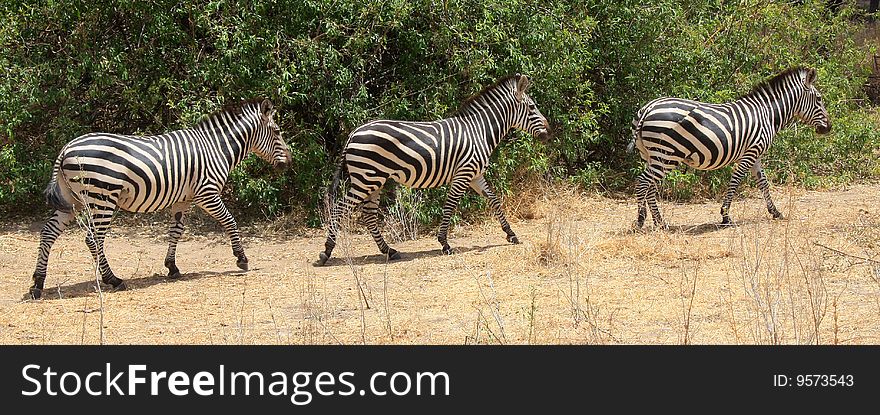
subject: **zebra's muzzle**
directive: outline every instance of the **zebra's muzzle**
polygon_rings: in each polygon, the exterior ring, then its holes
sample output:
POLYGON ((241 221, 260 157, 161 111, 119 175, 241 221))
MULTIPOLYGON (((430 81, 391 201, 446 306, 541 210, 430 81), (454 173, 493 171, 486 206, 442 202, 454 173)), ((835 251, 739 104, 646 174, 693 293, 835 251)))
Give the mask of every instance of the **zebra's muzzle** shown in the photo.
POLYGON ((552 135, 546 130, 539 133, 538 133, 537 137, 542 143, 546 143, 549 142, 552 137, 552 135))
POLYGON ((829 123, 824 125, 820 125, 816 127, 816 132, 821 135, 828 134, 831 130, 831 124, 829 123))
POLYGON ((292 160, 289 150, 285 149, 280 157, 276 156, 274 166, 277 171, 281 171, 286 169, 292 164, 292 160))

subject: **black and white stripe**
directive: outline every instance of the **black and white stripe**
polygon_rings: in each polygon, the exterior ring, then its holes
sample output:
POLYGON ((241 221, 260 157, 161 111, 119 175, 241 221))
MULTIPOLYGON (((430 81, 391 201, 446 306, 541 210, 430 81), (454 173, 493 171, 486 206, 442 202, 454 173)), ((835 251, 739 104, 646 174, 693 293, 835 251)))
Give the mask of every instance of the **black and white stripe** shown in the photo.
POLYGON ((152 212, 170 207, 174 222, 169 231, 170 241, 165 261, 170 277, 180 277, 175 261, 176 247, 184 228, 183 215, 194 203, 221 223, 230 239, 239 268, 247 269, 247 261, 235 220, 219 197, 232 169, 252 151, 279 168, 290 164, 290 154, 273 117, 275 111, 270 100, 253 100, 231 106, 207 117, 193 128, 171 132, 156 136, 142 136, 90 133, 74 139, 63 148, 56 160, 52 178, 46 190, 47 202, 57 210, 43 228, 31 295, 38 299, 44 286, 50 249, 57 238, 81 213, 87 228, 86 242, 97 265, 103 281, 118 290, 126 288, 123 281, 114 275, 104 254, 104 239, 116 209, 134 212, 152 212))
POLYGON ((751 92, 732 102, 721 104, 712 104, 677 98, 661 98, 651 101, 639 110, 633 121, 633 138, 629 148, 637 147, 647 166, 638 178, 636 193, 639 208, 636 225, 641 228, 647 215, 647 205, 650 206, 655 226, 666 227, 656 202, 658 183, 671 171, 682 164, 701 170, 713 170, 737 163, 723 200, 721 210, 722 224, 730 224, 729 208, 737 187, 748 172, 752 172, 762 192, 769 212, 775 218, 783 217, 772 201, 760 158, 769 147, 777 133, 795 119, 815 128, 820 135, 830 132, 831 124, 820 94, 815 85, 817 75, 814 69, 797 67, 785 71, 755 87, 751 92))
POLYGON ((398 252, 387 245, 379 231, 378 222, 378 204, 380 192, 386 181, 391 180, 413 188, 430 188, 450 184, 438 234, 443 253, 450 254, 451 250, 447 242, 447 232, 451 216, 463 194, 470 188, 487 197, 510 243, 519 243, 504 215, 500 203, 483 176, 494 150, 511 129, 517 128, 543 139, 548 137, 548 123, 526 91, 531 82, 526 75, 507 76, 467 100, 457 114, 452 117, 432 122, 416 122, 385 120, 370 122, 355 129, 349 136, 331 190, 331 195, 337 186, 341 175, 348 175, 351 184, 344 197, 333 203, 330 214, 325 251, 320 253, 319 264, 324 265, 335 247, 340 219, 362 204, 365 222, 380 251, 390 259, 400 258, 398 252))

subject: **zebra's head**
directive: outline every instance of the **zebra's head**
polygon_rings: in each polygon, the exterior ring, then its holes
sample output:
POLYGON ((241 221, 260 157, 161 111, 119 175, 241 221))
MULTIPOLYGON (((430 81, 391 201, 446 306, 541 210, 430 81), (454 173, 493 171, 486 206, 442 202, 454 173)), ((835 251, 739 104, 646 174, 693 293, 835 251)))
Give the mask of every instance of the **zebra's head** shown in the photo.
POLYGON ((547 120, 537 107, 535 102, 527 93, 530 83, 529 76, 518 74, 514 77, 515 81, 514 95, 516 100, 515 122, 513 126, 520 129, 545 142, 550 139, 549 124, 547 120))
POLYGON ((259 105, 259 120, 257 128, 255 132, 252 151, 278 169, 285 169, 291 162, 291 157, 286 143, 282 137, 280 129, 273 118, 275 110, 271 100, 265 99, 259 105))
POLYGON ((810 68, 800 72, 804 90, 801 98, 795 107, 795 116, 806 124, 815 127, 818 134, 828 134, 831 130, 831 122, 823 102, 821 94, 814 85, 817 77, 817 73, 815 69, 810 68))

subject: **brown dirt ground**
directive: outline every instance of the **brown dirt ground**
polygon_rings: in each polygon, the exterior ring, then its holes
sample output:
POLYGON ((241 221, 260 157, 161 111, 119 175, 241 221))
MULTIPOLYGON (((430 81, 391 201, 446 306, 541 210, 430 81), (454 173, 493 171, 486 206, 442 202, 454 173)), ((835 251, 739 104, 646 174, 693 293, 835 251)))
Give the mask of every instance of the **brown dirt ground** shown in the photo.
POLYGON ((787 220, 772 221, 755 193, 736 201, 731 211, 739 226, 717 229, 719 202, 688 204, 661 203, 671 231, 632 232, 635 203, 557 189, 527 192, 504 202, 522 245, 509 245, 495 221, 456 225, 449 239, 457 254, 443 257, 430 229, 421 239, 393 244, 405 257, 387 265, 362 227, 343 237, 333 259, 323 268, 311 266, 323 244, 323 231, 314 229, 289 231, 279 222, 242 229, 252 270, 239 273, 224 235, 209 226, 188 230, 178 250, 178 264, 185 277, 169 281, 162 263, 166 249, 164 217, 156 217, 157 222, 115 226, 106 243, 109 259, 117 275, 127 280, 129 291, 98 294, 95 289, 93 267, 80 229, 69 230, 55 243, 43 301, 22 301, 30 282, 42 223, 0 225, 0 344, 348 344, 684 344, 880 344, 880 273, 880 185, 858 185, 834 191, 814 192, 779 186, 772 191, 787 220))

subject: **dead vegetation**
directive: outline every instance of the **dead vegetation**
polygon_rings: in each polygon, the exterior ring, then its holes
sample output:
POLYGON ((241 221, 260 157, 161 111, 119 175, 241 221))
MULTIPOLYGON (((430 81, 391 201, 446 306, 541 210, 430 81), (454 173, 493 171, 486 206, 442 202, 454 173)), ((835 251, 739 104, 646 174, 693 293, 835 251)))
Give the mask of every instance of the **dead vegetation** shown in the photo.
POLYGON ((504 201, 522 245, 509 245, 493 217, 477 224, 458 224, 449 236, 456 255, 442 256, 431 229, 424 229, 416 239, 406 236, 407 211, 401 208, 385 227, 399 226, 401 261, 386 262, 363 227, 352 222, 343 227, 335 254, 325 267, 312 267, 325 239, 322 229, 290 230, 273 224, 244 228, 243 236, 253 269, 239 273, 224 234, 188 230, 178 249, 178 264, 184 275, 179 281, 164 278, 165 224, 114 227, 106 242, 107 256, 117 275, 127 280, 129 291, 100 294, 94 291, 94 268, 80 230, 72 229, 57 241, 51 256, 44 300, 24 303, 21 298, 29 285, 41 224, 23 226, 7 225, 0 237, 0 259, 6 264, 0 284, 0 344, 93 344, 499 344, 877 344, 880 340, 880 210, 880 185, 861 185, 831 192, 809 192, 783 187, 773 189, 788 220, 771 221, 759 196, 738 199, 731 210, 739 226, 716 228, 717 202, 663 205, 671 230, 631 231, 636 206, 629 200, 601 198, 566 187, 540 185, 531 187, 504 201))

